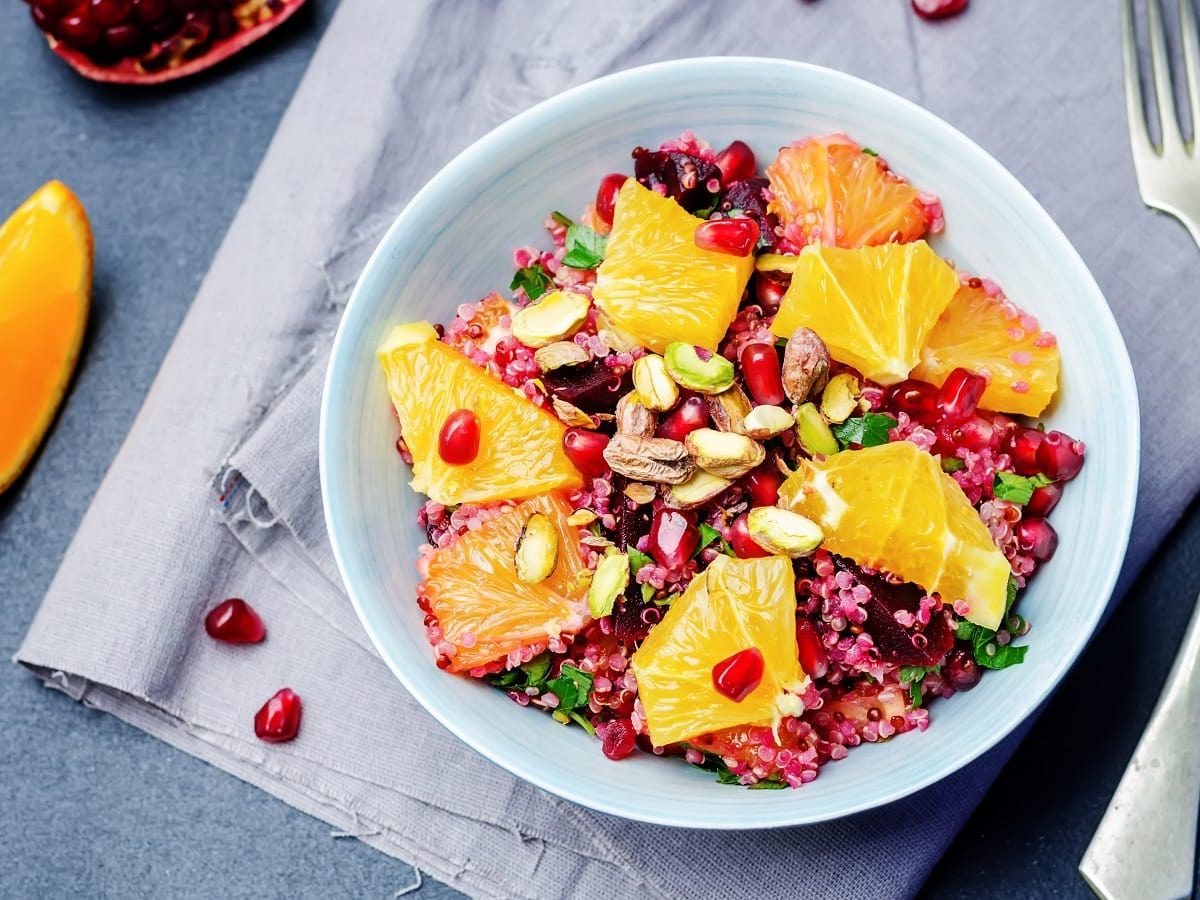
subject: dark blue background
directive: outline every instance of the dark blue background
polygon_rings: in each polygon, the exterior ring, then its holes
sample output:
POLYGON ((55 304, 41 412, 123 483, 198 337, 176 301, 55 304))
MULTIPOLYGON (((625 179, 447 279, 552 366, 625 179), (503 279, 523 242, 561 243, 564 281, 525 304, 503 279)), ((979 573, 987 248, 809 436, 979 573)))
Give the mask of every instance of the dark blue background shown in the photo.
MULTIPOLYGON (((221 68, 179 85, 149 91, 85 83, 50 54, 17 0, 0 7, 0 211, 6 213, 50 177, 66 181, 87 205, 96 237, 96 287, 88 340, 69 400, 33 469, 0 499, 0 652, 12 657, 104 472, 120 445, 257 166, 335 3, 312 3, 278 33, 221 68)), ((0 669, 0 889, 5 896, 389 896, 413 881, 412 869, 353 840, 330 838, 330 828, 255 789, 119 722, 42 688, 19 667, 0 669)), ((1074 870, 1150 711, 1200 585, 1200 517, 1197 505, 1059 691, 1033 732, 928 883, 928 897, 1090 896, 1074 870)), ((449 897, 453 892, 427 879, 419 897, 449 897)))

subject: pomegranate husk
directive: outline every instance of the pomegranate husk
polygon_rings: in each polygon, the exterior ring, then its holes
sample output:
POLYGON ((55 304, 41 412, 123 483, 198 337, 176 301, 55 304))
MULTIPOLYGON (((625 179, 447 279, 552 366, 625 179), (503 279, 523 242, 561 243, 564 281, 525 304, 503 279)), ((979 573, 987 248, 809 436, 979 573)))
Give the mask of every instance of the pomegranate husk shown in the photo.
POLYGON ((52 51, 66 62, 81 76, 99 82, 136 85, 154 85, 172 81, 207 70, 259 40, 285 22, 305 4, 306 0, 282 0, 282 8, 264 20, 248 28, 242 29, 226 38, 216 40, 199 56, 168 65, 161 70, 152 72, 141 69, 137 59, 125 58, 111 65, 100 65, 84 51, 73 49, 47 33, 43 33, 52 51))

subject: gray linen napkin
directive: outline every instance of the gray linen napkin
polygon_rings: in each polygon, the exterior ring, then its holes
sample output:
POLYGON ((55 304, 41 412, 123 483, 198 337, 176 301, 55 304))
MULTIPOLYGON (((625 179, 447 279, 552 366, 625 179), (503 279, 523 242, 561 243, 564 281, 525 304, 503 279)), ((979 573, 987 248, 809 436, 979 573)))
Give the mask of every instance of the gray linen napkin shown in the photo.
POLYGON ((484 897, 623 896, 636 892, 671 897, 774 895, 893 897, 912 894, 1012 750, 1011 740, 954 777, 886 809, 817 827, 755 833, 713 834, 632 824, 589 812, 527 786, 461 745, 420 710, 375 655, 343 595, 324 533, 316 474, 317 405, 329 332, 366 255, 406 198, 453 153, 503 119, 549 94, 616 68, 697 53, 777 55, 831 65, 876 81, 933 109, 986 145, 1034 191, 1073 239, 1105 289, 1132 350, 1142 396, 1145 451, 1138 518, 1122 585, 1127 585, 1200 485, 1190 446, 1200 407, 1200 364, 1190 298, 1176 286, 1197 283, 1197 251, 1181 228, 1142 209, 1134 188, 1121 103, 1116 20, 1084 0, 1051 4, 976 4, 965 17, 932 27, 914 19, 906 4, 760 3, 750 12, 715 2, 571 4, 411 3, 402 12, 370 0, 343 0, 133 428, 82 525, 17 657, 51 685, 185 749, 465 891, 484 897), (253 648, 229 648, 204 638, 199 622, 215 599, 248 596, 269 624, 268 640, 253 648), (268 747, 254 739, 247 726, 258 704, 283 683, 305 698, 305 724, 296 742, 268 747))

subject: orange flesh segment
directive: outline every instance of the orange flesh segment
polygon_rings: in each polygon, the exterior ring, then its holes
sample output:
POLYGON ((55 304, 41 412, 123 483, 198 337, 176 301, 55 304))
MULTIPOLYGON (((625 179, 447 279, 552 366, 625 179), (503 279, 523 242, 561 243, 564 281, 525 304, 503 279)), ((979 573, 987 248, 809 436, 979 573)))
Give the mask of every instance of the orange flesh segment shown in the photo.
POLYGON ((566 500, 555 493, 529 499, 497 518, 485 522, 478 531, 468 531, 448 546, 436 551, 429 561, 426 580, 419 589, 429 598, 431 612, 438 617, 444 640, 456 646, 449 670, 459 672, 485 665, 524 647, 542 645, 551 637, 572 634, 586 622, 586 567, 579 548, 579 530, 565 522, 572 510, 566 500), (515 570, 515 548, 525 522, 537 511, 548 517, 559 533, 558 563, 548 578, 536 584, 522 583, 515 570))
POLYGON ((414 458, 412 488, 445 505, 529 497, 550 490, 580 488, 583 478, 567 458, 561 444, 566 427, 556 418, 440 340, 431 325, 421 322, 396 326, 378 351, 388 390, 401 423, 403 437, 414 458), (438 454, 438 437, 447 416, 459 409, 472 409, 480 422, 480 448, 475 460, 465 465, 448 465, 438 454))
POLYGON ((990 380, 979 404, 983 409, 1039 417, 1056 394, 1060 364, 1059 350, 1053 336, 1037 327, 1036 321, 1000 297, 990 297, 983 289, 962 285, 930 333, 912 377, 940 386, 953 369, 961 367, 986 375, 990 380))
POLYGON ((32 458, 59 407, 77 360, 89 312, 92 271, 92 236, 84 207, 66 186, 53 180, 38 190, 0 228, 0 386, 0 477, 0 492, 12 484, 32 458))
POLYGON ((1005 606, 1010 565, 956 481, 942 471, 938 459, 905 440, 880 446, 838 453, 819 461, 805 459, 779 490, 780 504, 819 522, 825 532, 824 547, 861 565, 882 569, 937 593, 950 605, 962 599, 967 605, 966 619, 993 630, 999 625, 1005 606))
POLYGON ((766 171, 774 198, 769 207, 783 221, 786 236, 798 245, 819 242, 826 245, 850 248, 915 240, 925 233, 929 223, 917 189, 890 171, 882 160, 863 151, 856 142, 839 133, 806 139, 781 149, 766 171))
POLYGON ((751 724, 775 725, 783 714, 799 713, 799 701, 783 692, 801 690, 805 678, 799 664, 795 635, 795 592, 791 560, 781 556, 742 560, 721 556, 696 577, 642 643, 631 661, 651 740, 657 747, 683 741, 723 728, 751 724), (764 656, 764 675, 760 684, 739 704, 716 690, 712 678, 713 666, 739 651, 756 646, 764 656))
POLYGON ((742 257, 702 249, 695 244, 695 229, 704 222, 686 211, 673 200, 660 195, 629 178, 619 192, 604 260, 598 270, 592 297, 616 327, 643 346, 661 353, 670 342, 683 341, 715 351, 735 316, 747 282, 754 268, 753 254, 742 257))

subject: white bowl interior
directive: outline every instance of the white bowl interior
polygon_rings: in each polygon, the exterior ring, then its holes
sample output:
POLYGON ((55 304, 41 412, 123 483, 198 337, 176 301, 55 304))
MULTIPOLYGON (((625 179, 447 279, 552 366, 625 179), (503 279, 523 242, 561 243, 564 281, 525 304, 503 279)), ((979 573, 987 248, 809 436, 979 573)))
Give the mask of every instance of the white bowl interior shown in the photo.
POLYGON ((630 818, 695 827, 742 828, 816 822, 883 804, 944 777, 988 749, 1032 712, 1058 681, 1087 641, 1108 600, 1122 559, 1132 516, 1138 464, 1137 400, 1129 359, 1105 301, 1080 259, 1050 218, 1001 166, 944 122, 880 88, 835 72, 792 62, 727 58, 666 63, 611 76, 554 98, 498 128, 449 165, 410 203, 369 262, 342 321, 327 381, 321 435, 322 482, 330 533, 346 587, 380 653, 412 694, 437 718, 483 755, 530 781, 576 802, 630 818), (446 322, 459 304, 508 287, 513 247, 546 242, 540 223, 551 208, 577 214, 607 171, 631 171, 630 150, 637 144, 654 145, 689 128, 716 146, 741 137, 764 159, 791 139, 840 130, 882 153, 897 171, 942 199, 948 227, 936 248, 965 269, 991 278, 1058 335, 1064 368, 1059 399, 1048 423, 1088 442, 1088 463, 1051 518, 1061 537, 1058 553, 1026 593, 1021 610, 1034 623, 1025 664, 987 676, 973 692, 934 705, 930 730, 858 749, 797 792, 733 790, 683 763, 638 754, 618 765, 607 762, 591 737, 512 704, 502 693, 434 668, 413 595, 420 498, 407 487, 409 473, 392 448, 397 431, 373 351, 395 322, 426 318, 446 322))

